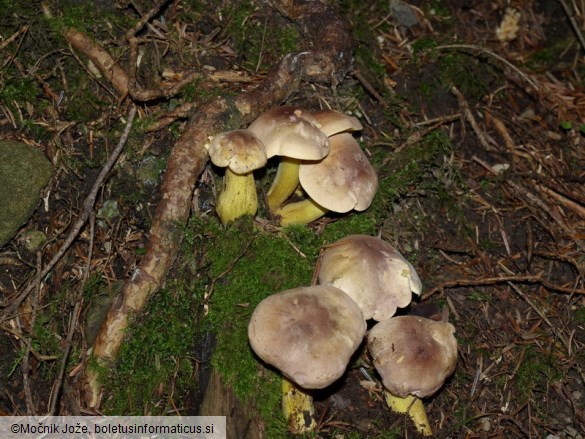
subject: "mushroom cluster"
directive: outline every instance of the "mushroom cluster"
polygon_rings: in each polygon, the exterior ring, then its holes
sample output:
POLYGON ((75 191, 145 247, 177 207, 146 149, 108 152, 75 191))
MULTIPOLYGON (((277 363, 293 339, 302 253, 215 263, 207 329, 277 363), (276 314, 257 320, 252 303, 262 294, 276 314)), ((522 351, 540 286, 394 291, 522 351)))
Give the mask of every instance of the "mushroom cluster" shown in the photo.
POLYGON ((362 211, 370 206, 378 186, 378 179, 375 171, 359 145, 349 132, 360 130, 362 126, 356 118, 335 110, 323 110, 311 112, 295 106, 275 107, 260 116, 246 129, 222 133, 212 139, 209 146, 210 159, 214 165, 226 168, 222 190, 217 201, 216 209, 222 223, 226 224, 246 214, 255 214, 258 208, 258 201, 252 172, 266 165, 268 159, 279 155, 280 159, 275 177, 267 193, 267 207, 281 225, 296 224, 306 224, 319 218, 329 211, 344 213, 354 210, 362 211), (304 195, 304 200, 284 204, 300 186, 304 195))
POLYGON ((329 386, 343 375, 351 357, 365 338, 372 361, 382 379, 387 403, 395 412, 408 413, 420 433, 427 436, 432 434, 421 399, 434 394, 454 371, 457 359, 457 345, 452 324, 413 315, 393 317, 398 308, 404 308, 411 304, 413 293, 417 295, 422 291, 421 282, 413 266, 392 246, 379 238, 363 235, 350 235, 328 246, 324 251, 317 269, 318 285, 293 289, 269 296, 260 303, 253 313, 248 329, 250 345, 261 360, 281 370, 283 377, 283 410, 292 431, 301 433, 315 428, 314 412, 310 390, 329 386), (366 319, 377 321, 366 337, 366 319))

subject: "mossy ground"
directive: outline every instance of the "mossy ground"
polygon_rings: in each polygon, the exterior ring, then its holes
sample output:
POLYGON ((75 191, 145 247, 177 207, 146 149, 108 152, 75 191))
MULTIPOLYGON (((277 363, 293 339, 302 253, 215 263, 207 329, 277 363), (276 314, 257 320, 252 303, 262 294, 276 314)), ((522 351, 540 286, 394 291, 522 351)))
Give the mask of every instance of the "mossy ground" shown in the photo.
POLYGON ((408 191, 408 186, 432 180, 433 163, 448 144, 442 137, 431 136, 420 144, 426 153, 411 152, 400 159, 404 172, 381 181, 381 197, 370 210, 340 217, 317 229, 305 226, 290 226, 281 230, 267 229, 248 216, 224 227, 214 216, 194 217, 186 228, 180 268, 175 279, 153 298, 144 315, 133 324, 113 374, 106 378, 112 395, 104 402, 107 413, 136 413, 162 414, 170 412, 180 398, 177 388, 183 391, 197 385, 193 352, 202 333, 211 332, 215 334, 215 346, 211 362, 241 401, 253 400, 271 434, 284 435, 285 427, 280 411, 280 377, 278 372, 264 366, 253 353, 248 343, 247 328, 250 317, 257 304, 268 295, 284 290, 310 284, 321 247, 351 234, 376 235, 388 214, 390 195, 395 198, 408 191))

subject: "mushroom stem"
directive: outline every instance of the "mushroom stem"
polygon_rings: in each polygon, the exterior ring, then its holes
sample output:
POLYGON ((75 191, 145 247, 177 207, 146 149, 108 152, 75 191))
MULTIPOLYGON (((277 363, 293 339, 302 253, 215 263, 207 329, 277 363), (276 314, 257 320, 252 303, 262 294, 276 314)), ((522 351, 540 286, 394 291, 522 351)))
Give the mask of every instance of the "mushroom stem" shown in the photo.
POLYGON ((399 397, 386 390, 384 390, 385 397, 387 404, 394 412, 403 414, 407 413, 411 419, 413 421, 418 432, 425 436, 432 436, 432 430, 430 426, 422 400, 416 396, 408 395, 405 397, 399 397))
POLYGON ((238 218, 247 214, 255 215, 258 207, 258 201, 253 173, 249 172, 244 174, 239 174, 235 173, 228 168, 226 168, 224 177, 222 190, 217 200, 216 210, 219 216, 221 221, 224 225, 238 218))
POLYGON ((315 415, 312 396, 295 386, 291 381, 283 377, 282 382, 282 407, 283 413, 288 423, 290 429, 293 433, 298 434, 314 430, 316 426, 315 415))
POLYGON ((280 217, 279 222, 281 225, 302 224, 307 224, 325 215, 329 210, 321 206, 308 197, 307 199, 297 202, 289 203, 275 210, 273 215, 280 217))
POLYGON ((282 157, 280 162, 273 182, 267 193, 267 203, 271 212, 273 212, 283 204, 286 200, 296 189, 299 183, 299 168, 301 161, 298 159, 286 157, 282 157))

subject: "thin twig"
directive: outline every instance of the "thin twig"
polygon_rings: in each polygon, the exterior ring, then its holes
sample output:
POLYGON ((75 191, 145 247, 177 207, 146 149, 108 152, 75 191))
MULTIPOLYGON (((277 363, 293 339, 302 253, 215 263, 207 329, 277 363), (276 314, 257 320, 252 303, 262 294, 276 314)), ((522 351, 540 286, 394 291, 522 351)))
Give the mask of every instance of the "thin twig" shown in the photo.
MULTIPOLYGON (((30 335, 26 344, 27 348, 24 356, 22 362, 23 382, 25 394, 25 398, 27 407, 27 413, 31 415, 36 415, 36 410, 31 391, 29 378, 30 368, 30 356, 33 344, 33 340, 35 329, 36 319, 41 287, 42 278, 38 274, 35 278, 35 292, 32 299, 31 307, 30 330, 30 335)), ((40 268, 42 264, 41 252, 37 250, 37 273, 40 273, 40 268)))
POLYGON ((578 235, 577 233, 555 209, 553 209, 533 193, 523 186, 511 180, 507 180, 507 184, 511 186, 520 196, 521 198, 529 201, 531 207, 535 206, 543 212, 547 213, 568 236, 575 240, 576 245, 580 248, 581 251, 585 251, 585 247, 575 239, 578 235))
POLYGON ((204 308, 207 313, 209 302, 213 293, 216 282, 225 276, 231 271, 232 271, 236 264, 247 252, 257 237, 253 237, 244 247, 238 256, 231 261, 224 271, 214 278, 210 282, 209 286, 204 294, 204 308))
POLYGON ((73 343, 73 335, 79 319, 85 286, 89 277, 93 252, 93 247, 95 235, 95 212, 92 210, 90 214, 90 239, 86 266, 84 271, 83 280, 79 286, 75 301, 73 312, 71 314, 67 336, 64 348, 59 371, 53 387, 52 397, 49 408, 49 415, 54 416, 57 414, 57 405, 59 401, 63 384, 64 376, 70 351, 73 343))
MULTIPOLYGON (((130 134, 137 108, 133 106, 129 111, 125 128, 116 147, 113 151, 97 178, 90 192, 84 201, 82 212, 71 229, 65 241, 51 260, 42 270, 39 278, 44 279, 46 275, 50 272, 67 251, 78 236, 81 230, 87 221, 93 208, 98 193, 116 162, 122 151, 130 134)), ((12 318, 13 314, 24 300, 31 292, 34 288, 37 282, 33 281, 28 284, 17 298, 13 302, 10 306, 6 308, 0 317, 0 322, 12 318)))
POLYGON ((443 292, 445 289, 450 288, 470 287, 496 285, 509 282, 524 283, 532 283, 539 284, 548 289, 559 292, 571 294, 585 295, 585 290, 581 289, 565 287, 554 284, 538 275, 526 275, 524 276, 508 276, 479 279, 462 279, 445 282, 427 292, 422 296, 421 301, 425 301, 433 295, 439 292, 443 292))
MULTIPOLYGON (((507 284, 528 304, 547 324, 553 331, 556 331, 556 327, 548 318, 541 309, 536 306, 524 292, 512 282, 508 280, 507 284)), ((564 345, 570 352, 570 344, 564 336, 563 334, 559 333, 557 335, 564 345)))
POLYGON ((564 0, 558 0, 561 4, 567 16, 568 17, 572 27, 581 45, 583 50, 585 51, 585 38, 582 33, 575 19, 568 6, 564 0))
POLYGON ((461 50, 465 51, 478 52, 489 56, 495 59, 503 64, 515 72, 535 90, 540 92, 540 89, 536 83, 529 77, 523 72, 514 65, 504 58, 489 50, 483 47, 474 45, 456 44, 450 45, 444 45, 436 47, 436 50, 461 50))
POLYGON ((388 106, 384 99, 371 84, 360 71, 356 69, 353 73, 354 76, 369 93, 381 104, 385 107, 388 106))
POLYGON ((22 34, 29 30, 29 25, 24 25, 17 31, 12 35, 0 43, 0 50, 3 50, 10 44, 15 40, 22 34))
POLYGON ((452 86, 451 91, 456 97, 463 114, 464 114, 465 118, 469 123, 486 151, 494 151, 495 148, 490 144, 488 137, 480 128, 471 110, 467 101, 461 92, 454 86, 452 86))

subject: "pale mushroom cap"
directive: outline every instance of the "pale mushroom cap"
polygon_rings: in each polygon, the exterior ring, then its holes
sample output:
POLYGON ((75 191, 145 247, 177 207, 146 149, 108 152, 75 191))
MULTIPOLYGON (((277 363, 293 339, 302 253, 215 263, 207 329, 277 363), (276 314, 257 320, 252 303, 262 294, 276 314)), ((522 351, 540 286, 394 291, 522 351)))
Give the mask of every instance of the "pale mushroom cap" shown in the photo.
POLYGON ((277 155, 306 160, 320 160, 329 153, 329 141, 327 137, 318 127, 318 123, 310 113, 302 108, 291 106, 275 107, 259 116, 248 128, 265 144, 268 158, 277 155))
POLYGON ((285 291, 269 296, 258 305, 252 315, 248 330, 248 334, 251 347, 262 360, 276 367, 286 376, 302 388, 317 389, 326 387, 342 376, 352 355, 362 342, 366 329, 366 324, 359 308, 350 297, 337 288, 317 285, 310 287, 301 287, 285 291))
POLYGON ((324 285, 330 285, 339 288, 348 294, 360 307, 366 319, 372 318, 378 321, 385 320, 393 316, 397 309, 409 305, 412 299, 412 293, 420 294, 422 290, 421 282, 414 268, 393 246, 379 238, 363 235, 350 235, 330 245, 323 253, 318 274, 319 284, 324 285))
POLYGON ((329 137, 330 136, 344 132, 353 131, 357 131, 364 128, 357 118, 351 116, 339 111, 326 109, 324 110, 319 110, 311 113, 317 122, 321 131, 329 137))
POLYGON ((211 161, 217 166, 222 167, 227 167, 237 174, 245 174, 259 168, 263 167, 267 162, 266 150, 263 143, 251 132, 247 130, 240 129, 221 133, 213 137, 209 147, 209 153, 211 161))
POLYGON ((315 202, 327 209, 335 212, 344 213, 353 209, 361 211, 369 207, 375 195, 378 185, 378 181, 376 173, 360 146, 350 134, 342 133, 330 137, 330 152, 323 160, 316 162, 304 162, 300 165, 299 176, 302 187, 315 202))
POLYGON ((454 336, 455 328, 448 322, 439 322, 415 316, 401 316, 392 318, 376 324, 370 331, 368 335, 368 349, 385 387, 394 395, 403 397, 409 394, 422 398, 433 394, 442 386, 446 378, 450 376, 455 369, 457 360, 457 342, 454 336))

